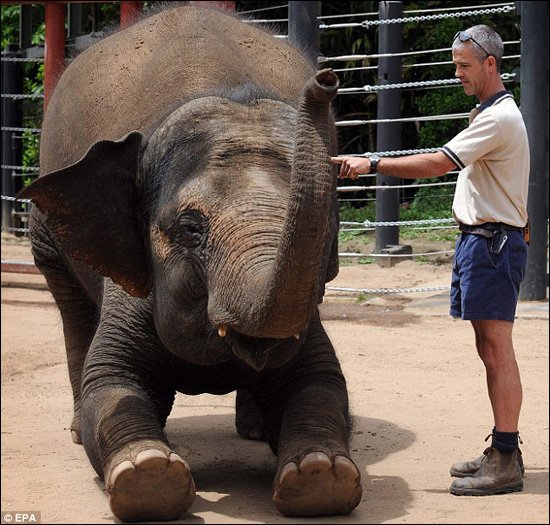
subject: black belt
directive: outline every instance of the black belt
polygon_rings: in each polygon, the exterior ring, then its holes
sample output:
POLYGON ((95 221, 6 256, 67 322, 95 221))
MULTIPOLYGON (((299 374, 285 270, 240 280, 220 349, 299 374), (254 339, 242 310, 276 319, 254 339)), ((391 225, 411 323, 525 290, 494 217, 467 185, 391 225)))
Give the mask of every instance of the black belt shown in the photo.
POLYGON ((512 226, 504 223, 498 222, 488 222, 478 225, 470 226, 459 222, 459 230, 465 233, 469 233, 474 234, 481 235, 488 238, 492 238, 496 231, 502 230, 511 231, 518 231, 524 233, 524 228, 512 226))

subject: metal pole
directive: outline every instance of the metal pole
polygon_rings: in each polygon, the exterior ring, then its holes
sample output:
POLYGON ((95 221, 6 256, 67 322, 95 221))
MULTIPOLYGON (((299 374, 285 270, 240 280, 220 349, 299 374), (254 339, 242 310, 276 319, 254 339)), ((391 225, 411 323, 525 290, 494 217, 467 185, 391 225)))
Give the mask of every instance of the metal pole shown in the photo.
MULTIPOLYGON (((20 62, 5 62, 1 61, 2 94, 21 94, 23 90, 22 79, 22 70, 20 62)), ((18 132, 2 130, 2 165, 9 166, 21 166, 21 140, 18 132)), ((22 119, 21 100, 2 97, 2 127, 22 127, 22 119)), ((14 197, 18 188, 11 168, 2 168, 2 196, 14 197)), ((2 230, 16 227, 13 212, 15 208, 14 202, 2 199, 2 230)), ((19 44, 8 44, 6 51, 2 52, 2 57, 15 57, 20 56, 18 52, 19 44)))
POLYGON ((65 66, 64 60, 65 56, 65 3, 47 2, 45 6, 45 54, 44 107, 46 107, 57 82, 63 71, 65 66))
POLYGON ((318 18, 321 13, 321 1, 288 1, 288 33, 289 41, 303 50, 310 58, 314 63, 317 68, 318 59, 320 53, 320 36, 318 18))
POLYGON ((531 240, 529 248, 526 277, 520 289, 520 300, 543 300, 547 298, 548 281, 547 254, 548 235, 547 230, 548 218, 549 134, 548 104, 549 98, 549 54, 548 50, 549 40, 549 2, 524 1, 519 3, 521 7, 521 109, 526 125, 529 141, 531 166, 529 181, 528 211, 530 220, 531 240))
POLYGON ((69 40, 74 39, 82 35, 82 5, 80 4, 70 3, 68 6, 68 22, 67 35, 69 40))
MULTIPOLYGON (((391 190, 377 189, 376 194, 376 222, 399 221, 399 189, 391 190)), ((381 24, 378 34, 378 54, 398 53, 402 51, 402 24, 381 24)), ((401 91, 396 89, 378 91, 377 119, 384 119, 399 118, 401 114, 401 91)), ((377 151, 401 150, 401 123, 380 123, 377 127, 377 151)), ((378 64, 378 84, 382 85, 398 83, 402 81, 400 57, 388 57, 379 59, 378 64)), ((399 244, 399 226, 377 226, 375 234, 375 252, 379 252, 388 246, 399 244)), ((380 1, 379 6, 379 20, 403 17, 403 6, 401 1, 380 1)), ((400 184, 400 178, 377 174, 376 185, 389 187, 400 184)))
POLYGON ((24 49, 28 48, 32 46, 32 5, 20 5, 20 36, 19 40, 20 48, 24 49))

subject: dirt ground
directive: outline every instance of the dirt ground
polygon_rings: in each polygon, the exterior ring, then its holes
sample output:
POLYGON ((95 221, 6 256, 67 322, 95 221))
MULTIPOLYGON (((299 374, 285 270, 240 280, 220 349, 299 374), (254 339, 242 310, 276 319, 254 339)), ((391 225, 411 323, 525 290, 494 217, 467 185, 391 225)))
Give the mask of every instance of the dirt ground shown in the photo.
MULTIPOLYGON (((166 430, 175 450, 190 463, 198 490, 196 501, 180 523, 549 523, 549 384, 548 301, 520 303, 514 331, 515 346, 523 381, 524 399, 520 426, 526 470, 524 492, 483 498, 451 496, 447 491, 451 480, 448 470, 452 462, 480 455, 493 424, 482 365, 475 351, 473 331, 468 323, 448 317, 446 290, 358 297, 329 290, 322 311, 325 325, 340 358, 347 380, 354 422, 352 456, 362 473, 363 500, 350 516, 291 520, 277 513, 271 501, 271 484, 276 463, 266 443, 241 440, 234 431, 234 394, 223 396, 178 396, 166 430)), ((103 487, 89 463, 83 448, 72 443, 68 427, 73 413, 59 314, 41 276, 2 273, 2 427, 1 496, 2 523, 7 523, 6 513, 40 511, 42 523, 117 523, 110 511, 103 487)), ((404 261, 389 269, 375 264, 346 264, 331 286, 358 288, 440 287, 449 283, 450 265, 404 261)), ((31 260, 26 241, 2 234, 2 260, 31 260)))

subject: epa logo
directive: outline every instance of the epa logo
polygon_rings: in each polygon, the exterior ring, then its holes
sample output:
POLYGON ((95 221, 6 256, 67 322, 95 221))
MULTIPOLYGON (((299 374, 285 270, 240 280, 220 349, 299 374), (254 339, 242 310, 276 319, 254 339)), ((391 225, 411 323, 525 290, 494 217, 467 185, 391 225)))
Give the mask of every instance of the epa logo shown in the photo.
POLYGON ((29 511, 27 512, 2 512, 1 521, 2 524, 25 523, 41 523, 40 516, 40 512, 35 512, 29 511))

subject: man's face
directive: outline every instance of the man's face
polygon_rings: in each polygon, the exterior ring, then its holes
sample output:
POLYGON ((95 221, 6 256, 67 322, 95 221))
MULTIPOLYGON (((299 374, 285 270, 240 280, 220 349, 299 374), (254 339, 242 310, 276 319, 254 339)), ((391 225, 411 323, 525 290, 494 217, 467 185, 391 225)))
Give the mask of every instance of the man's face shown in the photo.
POLYGON ((452 50, 453 63, 455 64, 455 77, 461 81, 464 90, 467 95, 478 96, 482 93, 487 83, 489 76, 487 56, 481 63, 472 50, 472 44, 468 43, 457 47, 452 50))

